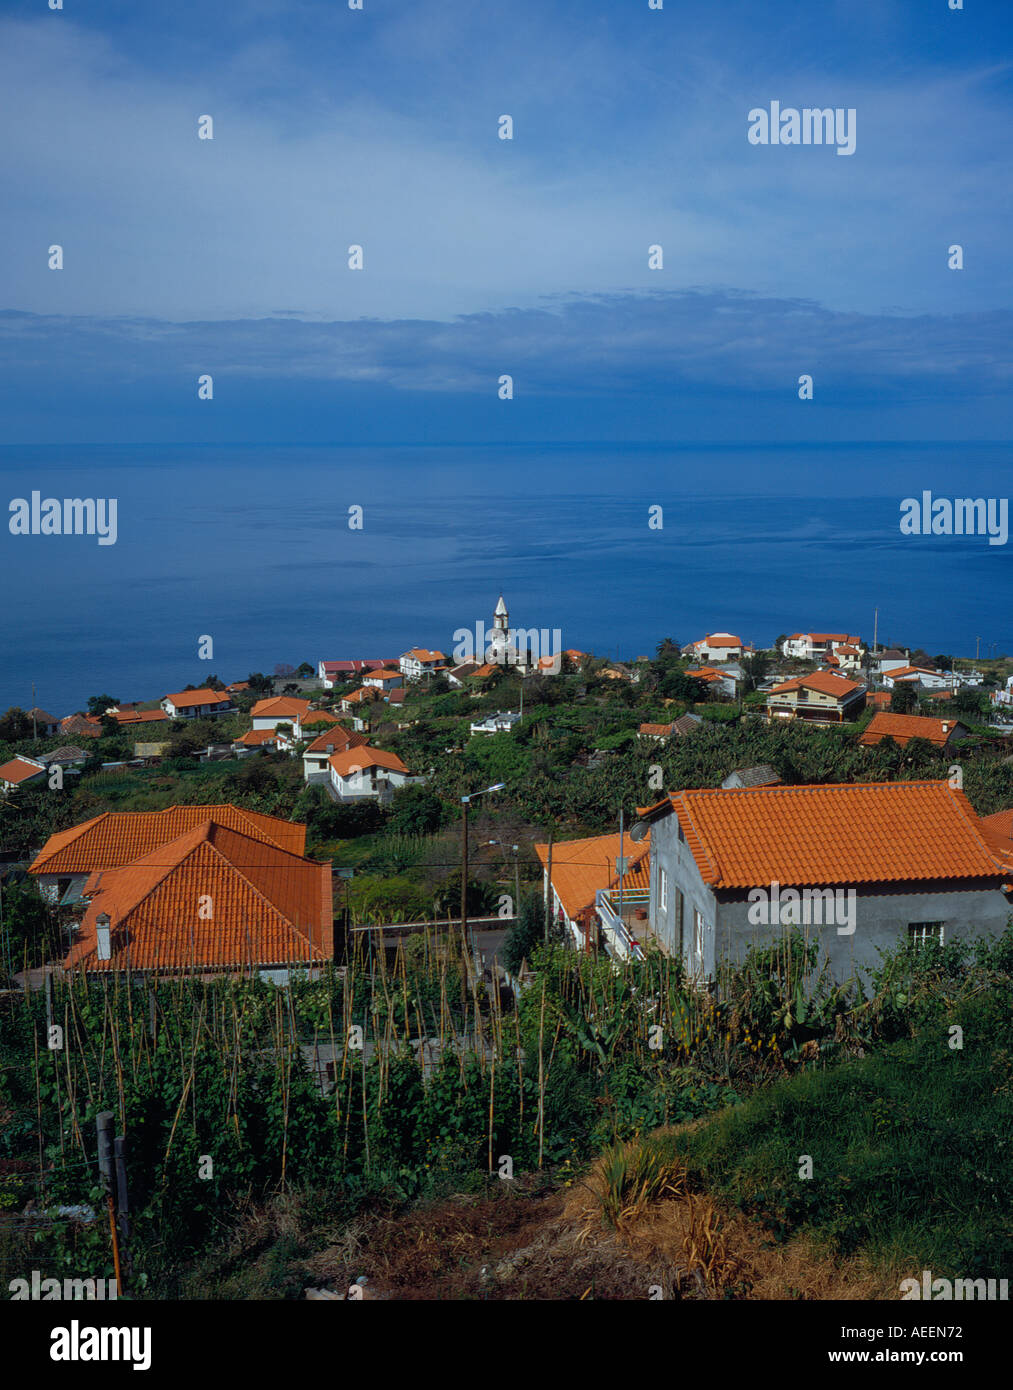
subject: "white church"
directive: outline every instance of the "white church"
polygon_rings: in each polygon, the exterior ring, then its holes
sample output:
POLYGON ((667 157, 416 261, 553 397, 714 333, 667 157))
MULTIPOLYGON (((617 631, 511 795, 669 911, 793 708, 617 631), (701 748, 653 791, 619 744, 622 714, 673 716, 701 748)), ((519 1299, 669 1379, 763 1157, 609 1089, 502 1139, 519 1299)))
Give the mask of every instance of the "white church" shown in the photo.
POLYGON ((538 629, 510 629, 508 610, 502 593, 495 607, 491 629, 480 619, 473 632, 469 629, 457 629, 454 634, 454 660, 460 662, 471 661, 510 666, 525 674, 536 668, 540 651, 540 634, 538 629))

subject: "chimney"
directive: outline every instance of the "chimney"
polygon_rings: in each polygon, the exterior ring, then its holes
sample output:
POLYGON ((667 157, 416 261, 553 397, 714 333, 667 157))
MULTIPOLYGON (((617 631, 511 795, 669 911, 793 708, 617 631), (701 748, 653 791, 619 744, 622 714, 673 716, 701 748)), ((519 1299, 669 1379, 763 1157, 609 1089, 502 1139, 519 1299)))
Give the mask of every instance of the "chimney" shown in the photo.
POLYGON ((332 755, 335 750, 335 745, 332 743, 328 743, 326 746, 326 751, 328 755, 332 755))
POLYGON ((110 920, 108 913, 101 913, 96 919, 97 960, 108 961, 111 957, 110 920))

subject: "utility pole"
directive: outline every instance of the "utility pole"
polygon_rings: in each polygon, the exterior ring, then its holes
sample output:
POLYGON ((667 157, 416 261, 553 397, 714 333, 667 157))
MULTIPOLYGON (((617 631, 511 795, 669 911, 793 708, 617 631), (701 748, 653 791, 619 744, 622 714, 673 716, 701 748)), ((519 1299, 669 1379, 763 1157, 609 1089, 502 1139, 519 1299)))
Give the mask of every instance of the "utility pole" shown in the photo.
POLYGON ((876 607, 874 611, 874 631, 873 656, 876 655, 878 648, 878 607, 876 607))
MULTIPOLYGON (((130 1265, 129 1242, 130 1231, 129 1218, 129 1200, 126 1165, 126 1136, 120 1135, 114 1138, 114 1159, 116 1179, 118 1226, 125 1246, 124 1263, 129 1273, 130 1265)), ((118 1287, 118 1293, 123 1292, 118 1287)))
POLYGON ((512 847, 515 863, 515 922, 518 921, 520 908, 519 883, 519 873, 518 854, 519 846, 515 844, 512 847))
POLYGON ((979 635, 976 639, 976 654, 975 661, 977 666, 980 655, 980 645, 981 639, 979 635))
POLYGON ((33 740, 37 739, 37 717, 36 710, 37 706, 36 695, 36 688, 33 680, 32 687, 32 708, 33 730, 33 740))

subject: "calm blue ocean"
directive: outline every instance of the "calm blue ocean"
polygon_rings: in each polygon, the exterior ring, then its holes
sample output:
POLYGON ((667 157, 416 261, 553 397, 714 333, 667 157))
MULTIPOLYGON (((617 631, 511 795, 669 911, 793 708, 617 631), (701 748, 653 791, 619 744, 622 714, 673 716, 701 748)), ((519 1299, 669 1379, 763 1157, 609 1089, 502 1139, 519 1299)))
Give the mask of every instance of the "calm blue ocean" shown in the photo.
POLYGON ((991 547, 985 538, 905 537, 899 532, 900 500, 931 488, 935 496, 1004 496, 1008 447, 939 445, 719 448, 644 446, 219 447, 11 448, 0 450, 0 497, 117 497, 118 541, 102 548, 94 537, 0 535, 2 658, 0 708, 30 705, 33 679, 39 705, 61 716, 101 691, 125 700, 154 698, 215 673, 228 682, 278 662, 394 655, 415 644, 451 650, 453 629, 490 621, 497 595, 504 592, 514 626, 560 628, 563 646, 628 657, 649 652, 666 635, 683 642, 724 628, 760 645, 795 629, 849 630, 871 640, 877 605, 880 640, 973 656, 976 645, 1012 653, 1010 544, 991 547), (348 507, 364 507, 364 530, 348 530, 348 507), (197 660, 198 638, 213 636, 214 660, 197 660), (650 506, 663 506, 664 529, 648 529, 650 506))

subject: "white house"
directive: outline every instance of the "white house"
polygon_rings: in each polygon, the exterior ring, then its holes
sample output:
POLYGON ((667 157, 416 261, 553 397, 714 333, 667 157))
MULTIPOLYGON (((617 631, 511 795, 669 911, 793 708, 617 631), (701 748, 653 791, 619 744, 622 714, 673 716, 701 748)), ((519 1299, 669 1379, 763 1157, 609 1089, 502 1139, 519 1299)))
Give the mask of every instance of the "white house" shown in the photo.
POLYGON ((907 650, 890 648, 877 653, 874 658, 874 670, 876 675, 881 677, 891 671, 907 666, 909 662, 909 654, 907 650))
POLYGON ((26 783, 34 782, 45 774, 47 767, 40 761, 23 755, 19 755, 0 766, 0 790, 7 792, 11 791, 26 783))
POLYGON ((342 753, 354 748, 364 747, 369 743, 364 734, 350 731, 340 726, 336 726, 316 736, 303 752, 304 782, 309 783, 327 782, 330 778, 329 761, 333 755, 342 753))
POLYGON ((251 710, 252 725, 254 730, 276 729, 279 724, 286 723, 291 725, 295 739, 301 738, 301 721, 311 713, 312 708, 310 700, 294 697, 274 697, 258 701, 251 710))
POLYGON ((940 690, 953 688, 954 682, 948 674, 925 668, 904 666, 891 670, 883 675, 882 680, 884 686, 891 691, 897 684, 917 684, 927 690, 940 690))
POLYGON ((236 712, 230 697, 227 693, 206 688, 195 690, 166 694, 161 701, 161 707, 170 718, 183 718, 192 719, 225 715, 236 712))
POLYGON ((795 633, 786 638, 782 644, 782 654, 786 657, 811 661, 824 661, 828 656, 839 655, 840 648, 845 647, 858 650, 860 659, 861 651, 860 638, 855 634, 822 632, 795 633))
POLYGON ((378 659, 318 661, 318 676, 326 689, 332 689, 337 685, 349 683, 369 672, 376 670, 396 668, 398 663, 397 658, 378 659))
POLYGON ((383 669, 370 672, 362 677, 362 685, 386 691, 402 687, 404 683, 405 677, 400 670, 383 669))
POLYGON ((395 754, 364 745, 333 754, 328 759, 330 786, 333 794, 340 802, 352 802, 367 799, 388 800, 395 789, 425 780, 419 777, 413 777, 401 759, 395 754))
POLYGON ((706 664, 716 661, 740 660, 747 649, 738 636, 725 632, 710 633, 683 649, 683 653, 706 664))
POLYGON ((522 717, 519 712, 497 712, 480 722, 474 722, 470 724, 470 734, 493 734, 505 732, 509 733, 522 717))
POLYGON ((447 665, 447 659, 442 652, 419 648, 414 648, 401 655, 398 664, 400 672, 410 681, 418 681, 424 674, 444 670, 447 665))

